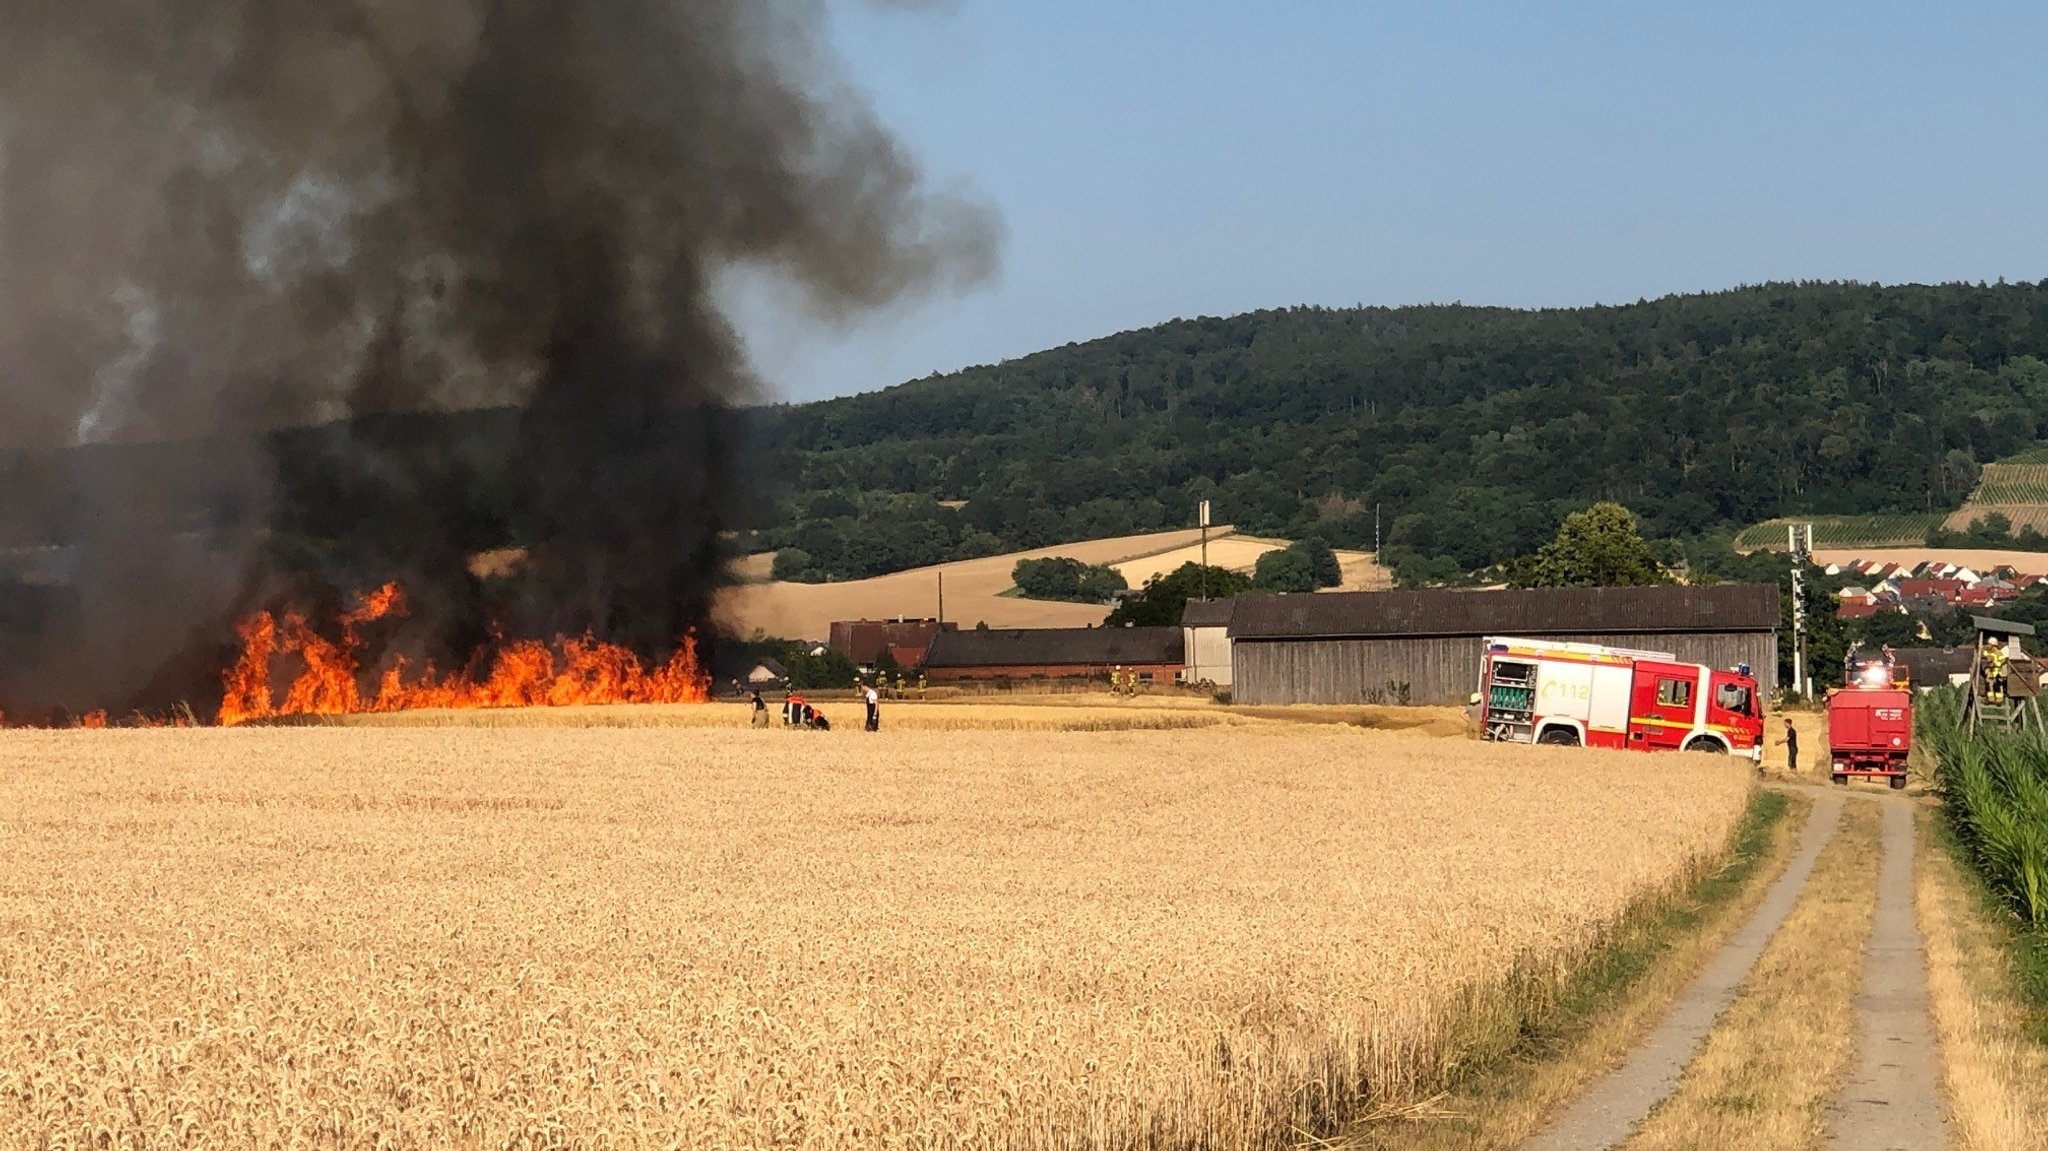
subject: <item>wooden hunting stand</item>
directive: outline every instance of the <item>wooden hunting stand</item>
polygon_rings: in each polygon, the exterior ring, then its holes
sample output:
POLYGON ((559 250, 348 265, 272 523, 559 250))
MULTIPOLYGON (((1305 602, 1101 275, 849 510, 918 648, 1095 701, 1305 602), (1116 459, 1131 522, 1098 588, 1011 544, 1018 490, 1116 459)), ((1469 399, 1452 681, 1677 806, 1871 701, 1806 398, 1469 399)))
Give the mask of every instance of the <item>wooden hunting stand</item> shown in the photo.
POLYGON ((2037 701, 2041 690, 2042 665, 2011 640, 2018 636, 2034 637, 2036 633, 2034 626, 1982 616, 1973 616, 1976 635, 1961 721, 1967 730, 1974 731, 1980 721, 2001 724, 2009 728, 2031 726, 2043 728, 2043 718, 2037 701), (1994 699, 1985 678, 1985 651, 1990 643, 2004 643, 2008 653, 2002 690, 1994 699))

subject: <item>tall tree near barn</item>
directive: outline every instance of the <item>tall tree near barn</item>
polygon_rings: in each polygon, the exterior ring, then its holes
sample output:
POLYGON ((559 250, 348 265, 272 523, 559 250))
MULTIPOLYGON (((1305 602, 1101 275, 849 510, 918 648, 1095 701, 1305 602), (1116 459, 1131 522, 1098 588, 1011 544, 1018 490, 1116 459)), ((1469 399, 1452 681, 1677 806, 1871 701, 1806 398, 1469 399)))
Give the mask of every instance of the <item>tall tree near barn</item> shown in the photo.
POLYGON ((1566 517, 1556 537, 1531 557, 1511 566, 1511 582, 1522 587, 1638 586, 1669 583, 1670 577, 1653 557, 1638 528, 1637 520, 1627 508, 1615 502, 1602 502, 1566 517))

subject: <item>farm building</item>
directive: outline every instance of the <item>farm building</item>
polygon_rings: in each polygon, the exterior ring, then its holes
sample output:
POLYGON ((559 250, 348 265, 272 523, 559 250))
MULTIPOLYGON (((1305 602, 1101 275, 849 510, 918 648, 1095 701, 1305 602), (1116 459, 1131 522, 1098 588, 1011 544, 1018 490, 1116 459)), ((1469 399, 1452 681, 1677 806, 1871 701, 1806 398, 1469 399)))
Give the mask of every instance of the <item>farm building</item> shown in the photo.
POLYGON ((873 667, 886 651, 900 667, 914 667, 921 663, 933 637, 943 631, 957 630, 957 624, 931 618, 899 620, 867 620, 835 621, 831 623, 828 644, 830 649, 845 655, 859 667, 873 667))
POLYGON ((1483 637, 1508 636, 1594 643, 1670 652, 1681 659, 1721 667, 1748 664, 1766 692, 1775 689, 1780 604, 1775 585, 1713 585, 1696 587, 1576 588, 1482 591, 1403 591, 1239 597, 1230 624, 1234 699, 1249 704, 1342 703, 1400 700, 1421 704, 1462 704, 1477 683, 1483 637))
POLYGON ((1185 606, 1182 623, 1185 667, 1181 675, 1183 681, 1192 684, 1208 683, 1227 688, 1232 682, 1229 630, 1235 599, 1218 600, 1190 600, 1185 606))
POLYGON ((1933 647, 1897 649, 1894 653, 1902 678, 1914 688, 1930 688, 1967 682, 1974 657, 1974 648, 1967 646, 1945 648, 1933 647))
POLYGON ((1182 672, 1184 645, 1181 627, 1017 629, 947 631, 936 634, 923 664, 932 684, 970 680, 1077 678, 1107 676, 1114 668, 1137 673, 1141 682, 1170 683, 1182 672))

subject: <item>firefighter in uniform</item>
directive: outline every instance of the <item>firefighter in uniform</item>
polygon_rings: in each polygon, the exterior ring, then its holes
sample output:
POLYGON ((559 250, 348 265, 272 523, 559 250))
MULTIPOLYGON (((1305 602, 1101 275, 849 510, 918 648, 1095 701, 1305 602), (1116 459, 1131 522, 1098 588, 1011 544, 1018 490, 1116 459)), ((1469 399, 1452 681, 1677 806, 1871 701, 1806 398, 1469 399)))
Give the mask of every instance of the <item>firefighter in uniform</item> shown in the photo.
POLYGON ((2005 700, 2007 672, 2007 656, 2004 646, 1995 641, 1987 643, 1983 656, 1984 698, 1988 703, 2001 703, 2005 700))

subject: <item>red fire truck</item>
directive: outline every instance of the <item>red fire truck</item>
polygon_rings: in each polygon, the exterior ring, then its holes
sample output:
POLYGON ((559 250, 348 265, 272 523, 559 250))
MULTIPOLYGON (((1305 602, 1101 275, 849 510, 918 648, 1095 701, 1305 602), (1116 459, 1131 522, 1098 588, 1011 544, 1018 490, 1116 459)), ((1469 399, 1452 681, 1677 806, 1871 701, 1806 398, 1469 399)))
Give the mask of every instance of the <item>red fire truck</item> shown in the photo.
POLYGON ((1764 719, 1761 694, 1747 666, 1719 671, 1704 665, 1679 662, 1671 653, 1625 649, 1599 645, 1498 637, 1486 639, 1478 695, 1482 734, 1488 740, 1556 745, 1738 753, 1762 761, 1764 719))
POLYGON ((1911 687, 1896 681, 1888 648, 1884 659, 1859 662, 1852 651, 1846 685, 1829 695, 1826 708, 1832 782, 1845 785, 1851 778, 1884 779, 1894 791, 1906 787, 1913 723, 1911 687))

